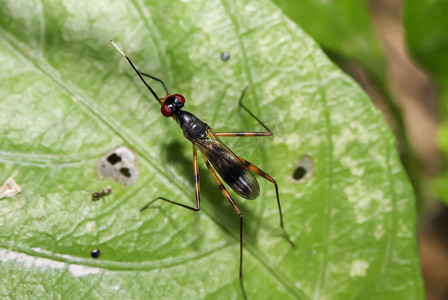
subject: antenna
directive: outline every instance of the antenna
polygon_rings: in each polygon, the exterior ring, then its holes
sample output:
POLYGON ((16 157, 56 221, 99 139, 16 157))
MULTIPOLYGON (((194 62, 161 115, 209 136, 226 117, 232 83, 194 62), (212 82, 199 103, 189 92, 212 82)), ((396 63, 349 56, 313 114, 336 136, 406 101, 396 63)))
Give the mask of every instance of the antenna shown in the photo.
POLYGON ((142 77, 140 72, 128 56, 115 44, 113 40, 110 40, 111 44, 124 56, 135 71, 138 75, 139 77, 145 85, 153 95, 159 103, 163 104, 162 103, 158 96, 142 77))

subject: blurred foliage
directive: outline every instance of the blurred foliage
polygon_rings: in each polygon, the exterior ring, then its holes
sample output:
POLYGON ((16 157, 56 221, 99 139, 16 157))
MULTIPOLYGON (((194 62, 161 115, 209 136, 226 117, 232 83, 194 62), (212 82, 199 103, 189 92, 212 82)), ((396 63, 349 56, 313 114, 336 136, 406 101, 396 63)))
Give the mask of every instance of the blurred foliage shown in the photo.
POLYGON ((421 1, 415 0, 404 0, 404 20, 406 39, 409 49, 412 54, 418 61, 423 66, 431 73, 441 89, 443 102, 441 101, 445 116, 448 111, 447 91, 448 85, 448 36, 447 32, 448 24, 448 20, 447 16, 448 10, 448 2, 444 0, 421 1))
POLYGON ((384 78, 385 72, 385 58, 381 50, 376 36, 374 32, 370 16, 365 1, 348 1, 344 0, 328 1, 315 1, 309 0, 301 1, 279 0, 272 1, 277 4, 289 18, 298 24, 320 44, 325 49, 342 56, 353 59, 361 63, 372 73, 377 77, 384 78))
POLYGON ((407 43, 411 53, 421 66, 427 70, 434 79, 438 87, 439 95, 441 125, 439 129, 438 140, 441 149, 445 156, 445 163, 442 172, 445 172, 434 183, 436 195, 442 199, 448 204, 448 172, 447 168, 448 158, 448 36, 447 32, 448 24, 448 1, 442 0, 423 1, 413 0, 404 0, 404 23, 407 43))

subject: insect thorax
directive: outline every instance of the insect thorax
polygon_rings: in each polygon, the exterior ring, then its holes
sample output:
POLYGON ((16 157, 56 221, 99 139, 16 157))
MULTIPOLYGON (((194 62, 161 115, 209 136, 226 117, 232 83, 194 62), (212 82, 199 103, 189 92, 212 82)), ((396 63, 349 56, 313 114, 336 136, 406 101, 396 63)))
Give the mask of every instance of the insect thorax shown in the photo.
POLYGON ((189 140, 202 139, 206 138, 206 133, 207 125, 198 118, 193 114, 186 111, 180 111, 176 117, 177 121, 182 129, 184 133, 185 138, 189 140))

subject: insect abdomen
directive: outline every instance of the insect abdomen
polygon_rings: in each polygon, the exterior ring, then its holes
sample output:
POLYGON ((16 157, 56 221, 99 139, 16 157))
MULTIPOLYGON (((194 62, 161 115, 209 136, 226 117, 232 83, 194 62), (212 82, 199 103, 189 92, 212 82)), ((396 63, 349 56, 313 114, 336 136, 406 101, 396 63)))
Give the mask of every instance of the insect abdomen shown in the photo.
POLYGON ((220 175, 223 180, 239 195, 244 198, 251 200, 255 199, 259 196, 260 192, 259 184, 258 183, 251 172, 247 169, 243 169, 239 167, 234 168, 230 167, 223 172, 220 172, 216 166, 214 166, 217 171, 220 175))
POLYGON ((196 140, 194 143, 208 159, 216 171, 227 185, 239 195, 244 198, 251 200, 255 199, 259 196, 260 190, 259 185, 253 174, 250 171, 230 149, 226 145, 222 143, 220 139, 208 128, 207 131, 207 138, 203 140, 196 140))

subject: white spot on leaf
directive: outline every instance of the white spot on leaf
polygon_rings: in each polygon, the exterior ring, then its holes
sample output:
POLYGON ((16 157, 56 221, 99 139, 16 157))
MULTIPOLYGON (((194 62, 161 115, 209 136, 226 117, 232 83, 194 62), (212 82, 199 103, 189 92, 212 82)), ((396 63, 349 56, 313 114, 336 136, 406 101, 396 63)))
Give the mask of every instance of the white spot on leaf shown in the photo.
POLYGON ((349 169, 351 173, 357 177, 361 177, 364 174, 365 168, 361 166, 359 166, 359 163, 348 156, 346 156, 341 159, 341 164, 345 167, 349 169))
POLYGON ((8 197, 12 197, 16 195, 22 191, 22 190, 21 186, 16 183, 12 177, 10 177, 6 179, 3 185, 0 189, 0 199, 8 197))
POLYGON ((374 237, 375 235, 376 240, 378 240, 384 235, 385 231, 385 230, 382 224, 378 224, 378 225, 374 232, 374 237))
POLYGON ((65 263, 46 258, 37 257, 23 253, 13 251, 5 249, 0 249, 0 261, 3 262, 15 261, 17 263, 21 264, 27 268, 43 268, 58 269, 62 269, 65 265, 65 263))
POLYGON ((73 275, 77 277, 85 276, 91 274, 96 274, 100 272, 100 269, 98 268, 85 266, 81 265, 72 264, 69 266, 69 270, 72 274, 73 275))
POLYGON ((99 179, 109 179, 117 181, 124 185, 128 186, 134 183, 137 179, 139 175, 139 171, 137 165, 137 158, 133 152, 125 146, 121 146, 107 153, 102 157, 98 160, 96 168, 99 179))
POLYGON ((356 260, 352 262, 352 264, 350 272, 350 276, 353 277, 364 277, 369 266, 369 264, 367 261, 363 260, 356 260))
POLYGON ((361 180, 358 180, 354 185, 348 186, 344 188, 348 201, 352 204, 354 211, 356 215, 357 223, 361 223, 365 222, 371 218, 372 211, 370 210, 371 206, 372 200, 382 201, 384 197, 384 193, 380 190, 376 189, 372 190, 365 186, 361 180))

